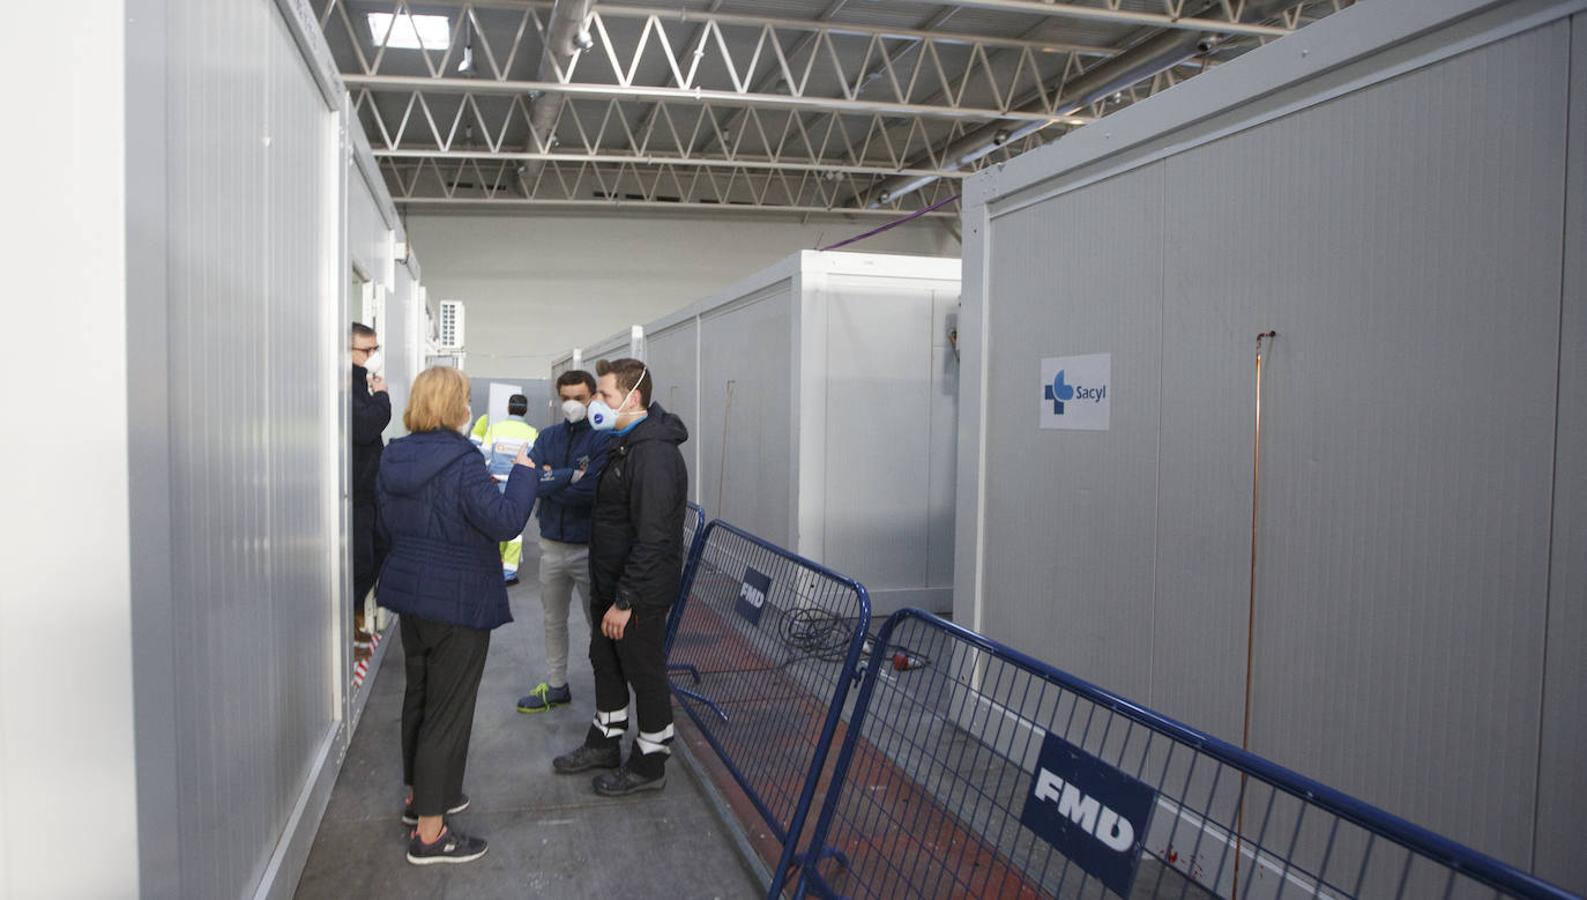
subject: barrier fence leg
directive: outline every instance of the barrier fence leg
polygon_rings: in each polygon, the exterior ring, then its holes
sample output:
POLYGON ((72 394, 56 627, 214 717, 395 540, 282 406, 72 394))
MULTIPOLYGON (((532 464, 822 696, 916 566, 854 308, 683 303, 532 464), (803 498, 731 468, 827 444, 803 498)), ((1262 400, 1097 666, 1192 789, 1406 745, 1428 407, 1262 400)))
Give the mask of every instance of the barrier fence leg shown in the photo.
MULTIPOLYGON (((823 897, 837 896, 819 877, 813 886, 809 876, 824 858, 836 859, 845 869, 850 867, 849 857, 827 844, 827 837, 850 769, 858 738, 862 732, 876 686, 877 674, 883 667, 883 659, 897 625, 909 611, 900 610, 885 621, 872 642, 870 659, 862 665, 858 646, 851 657, 849 669, 860 680, 859 689, 847 726, 848 732, 839 750, 825 798, 817 816, 811 842, 812 849, 805 853, 794 895, 800 899, 813 893, 823 897)), ((773 884, 775 892, 780 893, 781 880, 773 884)))
POLYGON ((707 707, 724 723, 729 721, 728 715, 712 700, 698 693, 682 687, 673 686, 673 691, 679 695, 696 701, 707 707))
POLYGON ((667 671, 670 673, 682 672, 687 673, 691 676, 693 683, 698 684, 702 681, 699 671, 695 666, 687 664, 667 663, 667 671))

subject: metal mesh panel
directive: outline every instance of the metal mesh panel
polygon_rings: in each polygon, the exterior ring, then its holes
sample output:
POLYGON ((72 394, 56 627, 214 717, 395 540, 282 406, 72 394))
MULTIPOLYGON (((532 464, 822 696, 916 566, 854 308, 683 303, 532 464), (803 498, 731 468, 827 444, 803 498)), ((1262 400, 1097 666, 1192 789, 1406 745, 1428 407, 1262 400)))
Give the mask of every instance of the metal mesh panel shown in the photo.
POLYGON ((704 521, 703 510, 696 504, 688 503, 684 523, 683 536, 687 563, 692 561, 696 540, 704 528, 704 521))
POLYGON ((792 858, 795 843, 787 837, 801 831, 855 671, 870 617, 868 596, 861 585, 717 520, 708 526, 678 616, 669 656, 674 692, 686 713, 724 763, 784 848, 781 868, 792 858))
MULTIPOLYGON (((693 503, 687 503, 683 529, 683 544, 685 556, 684 571, 680 596, 669 611, 664 648, 664 652, 669 654, 678 628, 684 601, 690 588, 693 570, 696 564, 705 529, 704 509, 693 503)), ((687 667, 672 666, 669 662, 669 669, 686 669, 687 667)))
POLYGON ((923 612, 906 610, 888 619, 877 640, 811 847, 830 847, 813 868, 807 866, 801 891, 861 897, 1052 896, 1068 898, 1345 897, 1439 898, 1570 897, 1530 876, 923 612), (1125 823, 1106 805, 1120 782, 1142 799, 1143 814, 1125 823))

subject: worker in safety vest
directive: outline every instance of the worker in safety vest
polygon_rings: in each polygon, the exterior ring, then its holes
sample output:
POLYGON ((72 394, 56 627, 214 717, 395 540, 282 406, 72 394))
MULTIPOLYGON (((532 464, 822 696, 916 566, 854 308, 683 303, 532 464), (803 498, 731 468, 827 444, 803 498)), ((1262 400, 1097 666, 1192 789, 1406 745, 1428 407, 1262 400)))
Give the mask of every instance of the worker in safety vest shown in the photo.
POLYGON ((469 437, 472 443, 477 447, 481 447, 488 457, 488 448, 483 447, 486 434, 489 427, 489 413, 480 415, 470 430, 469 437))
MULTIPOLYGON (((486 453, 491 474, 500 485, 505 485, 519 451, 525 447, 532 446, 538 436, 538 431, 525 420, 528 402, 524 395, 514 393, 508 401, 508 418, 485 427, 481 439, 482 450, 486 453)), ((500 548, 505 582, 510 585, 519 583, 518 570, 522 555, 523 539, 521 534, 509 541, 501 543, 500 548)))

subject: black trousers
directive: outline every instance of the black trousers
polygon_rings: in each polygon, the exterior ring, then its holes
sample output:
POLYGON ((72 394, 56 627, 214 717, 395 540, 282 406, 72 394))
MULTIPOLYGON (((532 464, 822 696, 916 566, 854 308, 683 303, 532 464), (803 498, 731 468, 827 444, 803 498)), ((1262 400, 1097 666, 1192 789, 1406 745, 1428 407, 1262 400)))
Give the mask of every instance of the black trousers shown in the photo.
POLYGON ((490 632, 404 615, 400 618, 406 675, 406 686, 402 717, 404 781, 413 788, 415 812, 421 816, 441 815, 461 797, 476 700, 490 641, 490 632))
POLYGON ((388 550, 376 527, 378 512, 374 502, 370 501, 355 501, 352 511, 352 549, 354 574, 353 607, 355 611, 361 611, 368 594, 375 586, 388 550))
POLYGON ((594 669, 597 713, 585 740, 588 746, 618 746, 627 725, 630 688, 636 701, 639 733, 629 757, 629 769, 645 777, 662 775, 673 737, 671 700, 664 655, 667 610, 635 610, 621 641, 606 639, 599 626, 609 604, 592 604, 590 658, 594 669))

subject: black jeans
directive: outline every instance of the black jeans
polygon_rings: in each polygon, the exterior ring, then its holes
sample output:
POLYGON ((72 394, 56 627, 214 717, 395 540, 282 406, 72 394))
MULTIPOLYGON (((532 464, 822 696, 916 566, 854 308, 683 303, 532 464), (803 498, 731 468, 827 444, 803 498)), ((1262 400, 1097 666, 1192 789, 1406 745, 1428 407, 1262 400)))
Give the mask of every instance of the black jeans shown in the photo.
POLYGON ((670 691, 665 667, 664 646, 667 610, 635 609, 621 641, 609 640, 599 626, 609 604, 591 604, 592 626, 590 657, 594 671, 597 715, 587 735, 586 744, 593 747, 619 746, 626 725, 630 687, 636 700, 639 732, 627 766, 636 773, 651 778, 663 773, 673 736, 670 691))
POLYGON ((365 501, 355 501, 352 511, 352 549, 354 576, 353 607, 356 613, 363 610, 365 600, 376 583, 388 550, 376 527, 378 512, 373 500, 365 501))
POLYGON ((406 687, 402 717, 404 781, 413 788, 415 812, 421 816, 443 815, 461 796, 476 701, 490 641, 490 632, 404 615, 400 618, 406 675, 406 687))

